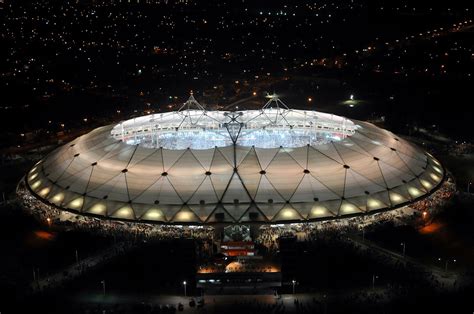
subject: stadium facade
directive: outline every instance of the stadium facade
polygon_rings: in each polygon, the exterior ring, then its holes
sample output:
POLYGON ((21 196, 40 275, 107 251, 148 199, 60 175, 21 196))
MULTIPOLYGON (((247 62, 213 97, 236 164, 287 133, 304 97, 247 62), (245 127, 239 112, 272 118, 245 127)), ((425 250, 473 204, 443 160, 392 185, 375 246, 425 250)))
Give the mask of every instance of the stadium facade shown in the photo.
POLYGON ((369 123, 318 112, 290 109, 273 95, 261 110, 227 111, 206 111, 192 96, 178 111, 149 115, 98 128, 57 149, 36 164, 26 176, 25 182, 32 194, 47 204, 75 213, 113 219, 175 224, 238 223, 250 222, 285 223, 330 219, 375 213, 403 206, 427 196, 440 185, 444 177, 444 169, 433 156, 394 134, 369 123))

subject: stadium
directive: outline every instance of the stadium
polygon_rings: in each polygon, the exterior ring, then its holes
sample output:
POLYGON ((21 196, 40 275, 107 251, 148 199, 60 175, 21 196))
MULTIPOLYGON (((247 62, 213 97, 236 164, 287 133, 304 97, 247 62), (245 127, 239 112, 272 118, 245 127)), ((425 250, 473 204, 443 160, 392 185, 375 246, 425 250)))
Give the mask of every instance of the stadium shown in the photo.
POLYGON ((54 208, 80 215, 117 220, 175 225, 230 224, 255 222, 277 224, 327 220, 373 214, 398 208, 418 201, 428 196, 440 186, 445 177, 445 170, 434 157, 406 140, 372 124, 316 111, 290 109, 274 94, 260 110, 208 111, 196 101, 192 94, 178 111, 148 115, 98 128, 58 148, 37 163, 25 177, 24 183, 33 197, 54 208))

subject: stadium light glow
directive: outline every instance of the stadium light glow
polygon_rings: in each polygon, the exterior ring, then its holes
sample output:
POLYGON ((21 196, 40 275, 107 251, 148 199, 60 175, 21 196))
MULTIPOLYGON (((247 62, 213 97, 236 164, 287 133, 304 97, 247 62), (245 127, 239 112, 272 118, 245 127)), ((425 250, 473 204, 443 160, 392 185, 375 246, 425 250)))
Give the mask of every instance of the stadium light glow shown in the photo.
POLYGON ((164 217, 161 211, 157 209, 151 209, 147 211, 147 212, 144 216, 145 219, 156 220, 164 217))
POLYGON ((379 208, 381 207, 382 203, 378 200, 372 198, 367 201, 367 204, 370 209, 374 209, 379 208))
POLYGON ((420 190, 414 187, 409 187, 408 190, 411 196, 412 195, 413 197, 417 197, 421 195, 422 194, 420 190))
POLYGON ((89 211, 90 213, 100 215, 104 215, 106 212, 106 206, 102 203, 97 203, 89 209, 89 211))
POLYGON ((50 192, 50 188, 46 187, 47 188, 43 188, 38 194, 43 197, 44 197, 50 192))
POLYGON ((64 193, 57 193, 54 197, 53 195, 52 201, 53 199, 53 202, 58 203, 62 202, 64 199, 64 193))
POLYGON ((115 215, 116 216, 120 218, 127 218, 133 215, 133 212, 131 208, 129 207, 123 207, 117 211, 115 215))
POLYGON ((324 207, 321 206, 317 206, 313 208, 311 212, 313 216, 322 216, 326 214, 327 213, 327 209, 324 207))
POLYGON ((398 204, 404 201, 404 198, 399 194, 392 192, 390 194, 390 199, 396 204, 398 204))
POLYGON ((429 182, 423 179, 420 180, 420 181, 424 187, 428 189, 432 187, 432 184, 429 182))
POLYGON ((76 210, 80 209, 82 207, 83 203, 83 198, 81 197, 79 198, 77 198, 70 202, 70 205, 69 203, 68 208, 70 208, 76 210))
POLYGON ((352 213, 357 212, 360 210, 354 205, 349 203, 345 203, 341 205, 341 211, 344 213, 352 213))

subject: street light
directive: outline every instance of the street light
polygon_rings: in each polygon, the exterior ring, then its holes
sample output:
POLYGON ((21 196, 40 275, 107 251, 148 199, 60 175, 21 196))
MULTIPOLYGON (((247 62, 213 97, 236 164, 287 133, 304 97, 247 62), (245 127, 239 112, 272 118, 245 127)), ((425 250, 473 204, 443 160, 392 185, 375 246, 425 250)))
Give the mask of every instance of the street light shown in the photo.
POLYGON ((106 291, 106 287, 105 280, 102 280, 101 282, 103 290, 103 295, 105 298, 106 291))
POLYGON ((403 246, 403 257, 405 257, 406 245, 406 244, 407 243, 403 242, 402 241, 401 246, 403 246))
POLYGON ((51 218, 50 217, 46 217, 48 218, 46 219, 49 227, 51 227, 51 218))
MULTIPOLYGON (((449 271, 448 270, 448 266, 449 260, 450 259, 446 258, 445 263, 445 272, 449 271)), ((455 263, 456 263, 457 260, 456 259, 452 259, 452 262, 455 263)), ((438 261, 442 261, 442 259, 440 258, 438 258, 438 261)))
POLYGON ((184 293, 185 298, 187 296, 186 285, 187 287, 187 282, 185 281, 183 281, 184 293))
POLYGON ((428 213, 427 211, 423 211, 422 216, 422 222, 423 226, 426 226, 428 222, 428 213))
POLYGON ((324 313, 326 314, 327 312, 327 301, 326 294, 323 295, 324 309, 324 313))
POLYGON ((372 289, 376 288, 375 287, 375 280, 379 278, 378 275, 373 274, 372 281, 372 289))
POLYGON ((294 295, 295 293, 295 288, 296 280, 292 280, 292 289, 294 295))

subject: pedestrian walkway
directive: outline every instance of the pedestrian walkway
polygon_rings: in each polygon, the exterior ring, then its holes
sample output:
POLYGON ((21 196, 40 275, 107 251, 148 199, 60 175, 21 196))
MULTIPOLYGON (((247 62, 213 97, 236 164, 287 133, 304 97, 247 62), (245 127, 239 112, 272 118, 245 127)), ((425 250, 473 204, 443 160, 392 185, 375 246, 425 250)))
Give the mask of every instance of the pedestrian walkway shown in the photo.
POLYGON ((40 278, 34 281, 30 285, 33 293, 44 291, 44 290, 56 287, 65 282, 80 276, 86 272, 104 263, 117 256, 124 254, 132 248, 135 247, 135 243, 131 242, 119 242, 105 250, 101 251, 97 254, 89 257, 71 265, 43 278, 40 278))
POLYGON ((455 289, 458 281, 459 275, 458 273, 452 271, 448 272, 438 267, 432 265, 428 265, 423 263, 418 260, 408 256, 400 254, 382 247, 375 243, 366 239, 363 239, 356 235, 350 235, 346 239, 361 249, 372 250, 384 256, 391 258, 395 262, 399 262, 403 264, 407 264, 408 263, 414 265, 432 275, 431 277, 433 281, 434 285, 440 289, 455 289))

